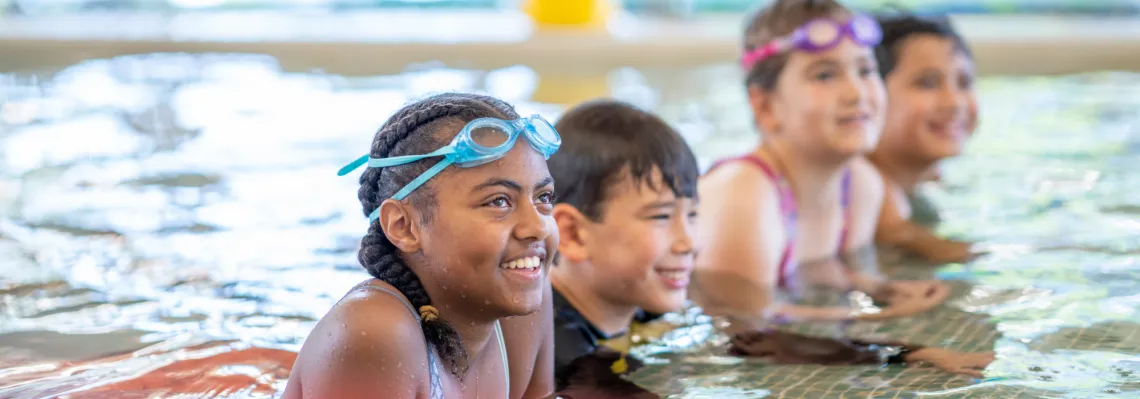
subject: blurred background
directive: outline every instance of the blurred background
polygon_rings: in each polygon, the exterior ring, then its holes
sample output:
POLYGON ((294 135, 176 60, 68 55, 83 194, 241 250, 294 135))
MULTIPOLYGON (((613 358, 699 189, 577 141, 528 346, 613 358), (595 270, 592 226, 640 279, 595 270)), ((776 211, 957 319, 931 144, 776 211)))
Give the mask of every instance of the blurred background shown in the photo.
MULTIPOLYGON (((269 397, 282 388, 293 358, 312 326, 348 288, 366 277, 354 255, 367 221, 356 199, 356 179, 335 176, 335 170, 367 150, 373 133, 399 106, 430 93, 453 90, 489 93, 553 121, 568 106, 597 97, 615 97, 658 113, 682 132, 706 167, 712 160, 746 150, 756 142, 737 61, 744 13, 765 3, 757 0, 170 0, 0 0, 0 398, 99 397, 269 397)), ((826 374, 800 368, 764 368, 765 378, 742 375, 740 370, 700 369, 677 359, 655 363, 634 380, 664 394, 734 397, 867 397, 873 394, 937 394, 941 397, 1140 397, 1140 387, 1140 271, 1133 259, 1140 250, 1140 179, 1132 172, 1140 163, 1140 0, 850 0, 847 5, 867 12, 899 8, 926 15, 948 14, 977 56, 982 124, 963 156, 949 162, 931 196, 944 211, 942 233, 980 242, 993 253, 971 267, 994 272, 978 278, 942 312, 907 321, 908 341, 1000 353, 983 383, 920 369, 886 372, 831 367, 826 374)))

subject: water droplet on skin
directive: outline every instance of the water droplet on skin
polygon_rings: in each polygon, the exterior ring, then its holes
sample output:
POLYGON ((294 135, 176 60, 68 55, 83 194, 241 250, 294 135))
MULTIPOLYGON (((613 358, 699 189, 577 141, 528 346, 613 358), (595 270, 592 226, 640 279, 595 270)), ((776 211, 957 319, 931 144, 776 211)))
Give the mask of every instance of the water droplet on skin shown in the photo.
POLYGON ((487 299, 484 300, 484 305, 489 305, 492 303, 487 299))
POLYGON ((360 332, 361 336, 367 336, 367 332, 363 331, 360 332))

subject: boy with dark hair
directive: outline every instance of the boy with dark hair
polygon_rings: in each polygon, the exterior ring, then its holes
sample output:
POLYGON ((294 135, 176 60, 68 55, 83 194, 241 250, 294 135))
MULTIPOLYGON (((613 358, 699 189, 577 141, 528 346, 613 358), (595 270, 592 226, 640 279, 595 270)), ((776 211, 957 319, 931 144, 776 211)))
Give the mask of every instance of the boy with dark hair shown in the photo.
POLYGON ((695 156, 678 133, 657 116, 623 103, 610 100, 598 100, 582 104, 567 112, 555 126, 563 139, 560 150, 547 161, 555 183, 558 202, 553 211, 560 233, 559 258, 550 275, 554 293, 556 370, 565 370, 573 360, 594 353, 604 341, 624 335, 633 320, 643 321, 658 314, 679 310, 684 303, 695 254, 691 236, 696 208, 696 184, 699 173, 695 156))

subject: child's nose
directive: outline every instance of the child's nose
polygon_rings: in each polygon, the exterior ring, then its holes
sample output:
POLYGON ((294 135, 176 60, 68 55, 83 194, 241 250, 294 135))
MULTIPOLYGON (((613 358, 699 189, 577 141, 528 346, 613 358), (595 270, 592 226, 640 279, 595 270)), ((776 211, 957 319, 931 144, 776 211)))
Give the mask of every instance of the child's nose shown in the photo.
POLYGON ((956 87, 951 86, 941 90, 939 97, 939 105, 943 108, 949 110, 957 111, 965 109, 967 107, 968 97, 967 93, 956 87))
POLYGON ((548 220, 538 211, 537 207, 532 205, 520 207, 517 213, 518 219, 514 229, 515 238, 521 241, 536 241, 543 240, 548 237, 553 229, 553 223, 548 220))
POLYGON ((689 254, 695 252, 693 235, 694 227, 689 223, 683 222, 678 224, 674 242, 672 247, 672 251, 677 254, 689 254))

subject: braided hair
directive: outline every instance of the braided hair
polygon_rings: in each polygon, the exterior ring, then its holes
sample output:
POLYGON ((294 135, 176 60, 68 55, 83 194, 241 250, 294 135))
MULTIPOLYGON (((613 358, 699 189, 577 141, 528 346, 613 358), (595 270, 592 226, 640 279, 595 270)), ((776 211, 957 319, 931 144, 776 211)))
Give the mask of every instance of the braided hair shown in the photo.
MULTIPOLYGON (((517 119, 518 115, 510 104, 491 97, 472 94, 446 93, 429 97, 405 106, 389 118, 374 136, 370 152, 371 158, 381 158, 428 153, 446 145, 454 135, 437 135, 441 127, 460 121, 464 123, 483 117, 517 119)), ((370 275, 395 287, 418 309, 431 306, 431 301, 419 278, 405 262, 400 252, 384 233, 377 219, 371 223, 358 252, 358 260, 370 275)), ((440 158, 431 158, 408 164, 382 168, 369 168, 361 175, 358 195, 365 215, 369 214, 404 186, 438 162, 440 158)), ((422 317, 421 324, 427 346, 435 348, 441 359, 453 374, 460 377, 466 368, 467 353, 459 335, 450 324, 438 317, 422 317)), ((421 214, 421 223, 430 223, 436 202, 430 181, 414 191, 407 199, 421 214)))

